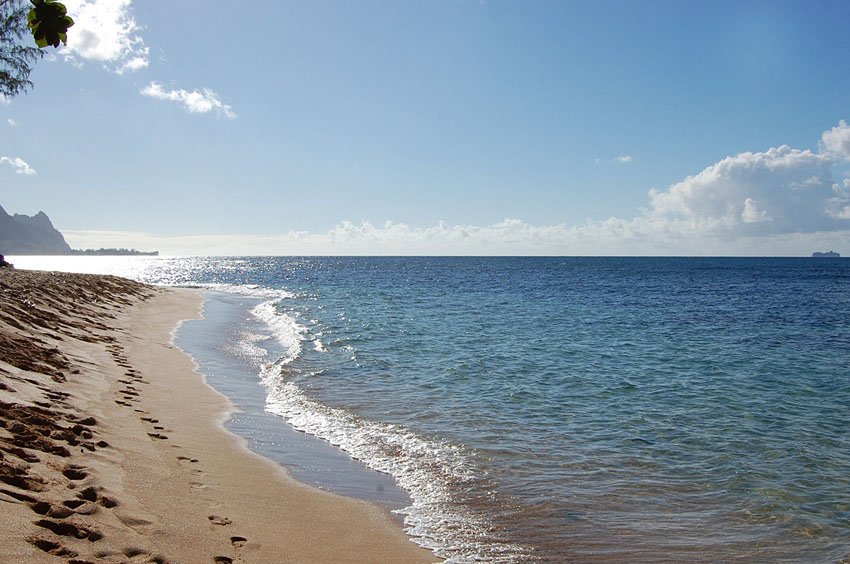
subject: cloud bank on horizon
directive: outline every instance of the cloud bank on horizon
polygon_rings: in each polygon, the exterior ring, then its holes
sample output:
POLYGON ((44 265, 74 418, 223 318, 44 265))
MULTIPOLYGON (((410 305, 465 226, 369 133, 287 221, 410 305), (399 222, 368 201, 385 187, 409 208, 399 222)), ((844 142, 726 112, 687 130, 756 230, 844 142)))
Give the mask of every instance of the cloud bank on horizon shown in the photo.
POLYGON ((761 152, 745 152, 724 159, 664 190, 651 189, 648 194, 650 206, 631 219, 612 218, 575 225, 535 226, 514 218, 487 226, 437 224, 431 227, 416 227, 388 221, 381 225, 343 221, 325 233, 294 232, 273 236, 216 235, 204 236, 162 237, 139 233, 92 231, 65 232, 73 246, 132 246, 145 249, 159 249, 165 254, 247 255, 251 254, 286 255, 362 254, 413 255, 625 255, 644 254, 791 255, 808 254, 814 249, 846 246, 850 229, 850 180, 847 169, 840 172, 846 176, 836 181, 834 171, 850 165, 850 126, 844 121, 822 134, 818 151, 796 149, 784 145, 761 152))

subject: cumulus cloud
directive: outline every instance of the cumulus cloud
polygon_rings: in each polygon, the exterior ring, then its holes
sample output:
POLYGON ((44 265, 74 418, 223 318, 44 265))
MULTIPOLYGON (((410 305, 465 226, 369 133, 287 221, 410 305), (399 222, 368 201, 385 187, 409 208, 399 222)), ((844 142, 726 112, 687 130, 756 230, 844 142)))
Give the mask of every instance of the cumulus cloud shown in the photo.
POLYGON ((849 226, 836 223, 836 216, 829 211, 838 203, 831 171, 836 159, 829 154, 796 149, 784 145, 761 152, 747 152, 723 159, 663 191, 652 189, 649 194, 651 207, 649 215, 664 221, 678 221, 687 223, 696 231, 735 234, 768 234, 825 230, 849 226))
POLYGON ((835 155, 840 158, 850 160, 850 126, 842 119, 838 125, 824 132, 822 136, 822 145, 826 151, 835 155))
POLYGON ((13 127, 17 127, 19 126, 19 122, 12 118, 9 118, 7 121, 10 126, 13 127))
POLYGON ((16 174, 26 175, 28 176, 37 174, 36 173, 35 169, 31 167, 28 163, 19 157, 12 158, 4 156, 0 156, 0 164, 8 165, 13 168, 16 174))
POLYGON ((73 32, 68 34, 68 41, 62 52, 66 59, 76 62, 83 60, 91 60, 103 63, 104 67, 118 74, 139 70, 149 65, 149 50, 140 34, 142 30, 133 17, 131 9, 131 0, 66 0, 65 4, 69 14, 75 21, 73 32))
POLYGON ((157 99, 171 101, 181 104, 191 113, 204 113, 215 112, 233 120, 237 115, 232 110, 230 106, 223 103, 218 94, 209 89, 195 90, 190 91, 182 89, 167 90, 159 83, 154 81, 141 90, 141 94, 157 99))

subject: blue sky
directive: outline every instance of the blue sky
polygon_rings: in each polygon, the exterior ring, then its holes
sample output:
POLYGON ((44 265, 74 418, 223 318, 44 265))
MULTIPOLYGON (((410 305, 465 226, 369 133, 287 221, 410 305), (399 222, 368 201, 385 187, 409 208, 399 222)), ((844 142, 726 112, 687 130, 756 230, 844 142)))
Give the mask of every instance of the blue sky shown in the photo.
POLYGON ((69 0, 66 4, 78 23, 70 32, 69 44, 33 71, 34 90, 0 105, 0 203, 10 212, 46 211, 74 247, 131 246, 184 254, 796 254, 827 246, 850 255, 850 128, 841 121, 850 117, 850 4, 843 2, 480 1, 458 0, 328 2, 319 0, 254 2, 196 1, 69 0))

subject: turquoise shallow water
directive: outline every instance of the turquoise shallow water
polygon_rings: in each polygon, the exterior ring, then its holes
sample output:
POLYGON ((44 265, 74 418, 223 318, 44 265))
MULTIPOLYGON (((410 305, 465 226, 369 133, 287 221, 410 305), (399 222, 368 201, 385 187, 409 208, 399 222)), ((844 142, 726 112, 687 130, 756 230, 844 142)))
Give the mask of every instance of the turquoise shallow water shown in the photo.
POLYGON ((411 497, 401 515, 417 541, 456 561, 709 561, 832 562, 850 556, 850 259, 576 258, 227 258, 223 259, 149 259, 132 263, 132 276, 158 284, 199 284, 216 292, 249 297, 234 324, 233 349, 255 376, 269 413, 335 445, 379 471, 392 475, 411 497))

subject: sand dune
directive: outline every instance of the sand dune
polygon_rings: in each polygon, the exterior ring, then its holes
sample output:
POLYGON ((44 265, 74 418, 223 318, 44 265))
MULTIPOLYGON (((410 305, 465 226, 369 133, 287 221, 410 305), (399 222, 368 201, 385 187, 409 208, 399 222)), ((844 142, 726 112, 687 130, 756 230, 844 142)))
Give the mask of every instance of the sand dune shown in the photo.
POLYGON ((325 493, 290 480, 277 465, 248 452, 239 441, 219 425, 233 408, 228 400, 205 385, 189 358, 171 344, 171 332, 180 320, 197 317, 202 299, 191 291, 155 288, 113 277, 0 269, 0 523, 0 559, 6 562, 434 562, 434 555, 414 545, 381 509, 365 503, 325 493))

